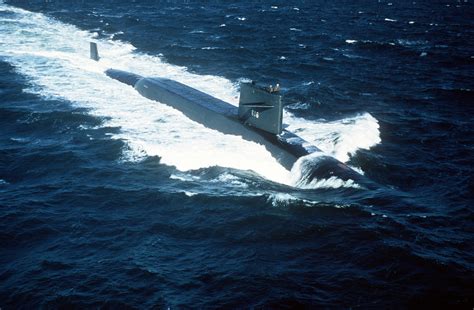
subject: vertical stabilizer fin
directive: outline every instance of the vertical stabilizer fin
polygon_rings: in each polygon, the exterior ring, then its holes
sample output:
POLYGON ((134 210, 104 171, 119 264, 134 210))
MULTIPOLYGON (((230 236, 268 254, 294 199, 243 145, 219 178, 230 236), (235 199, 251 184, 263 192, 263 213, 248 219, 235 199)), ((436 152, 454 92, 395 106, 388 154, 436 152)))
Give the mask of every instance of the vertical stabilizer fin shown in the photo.
POLYGON ((99 57, 97 45, 95 42, 90 42, 90 58, 96 61, 98 61, 100 57, 99 57))
POLYGON ((241 88, 239 104, 239 119, 245 124, 276 135, 280 134, 282 130, 282 119, 283 109, 281 97, 279 94, 279 86, 266 88, 258 86, 253 82, 249 83, 241 83, 241 88))

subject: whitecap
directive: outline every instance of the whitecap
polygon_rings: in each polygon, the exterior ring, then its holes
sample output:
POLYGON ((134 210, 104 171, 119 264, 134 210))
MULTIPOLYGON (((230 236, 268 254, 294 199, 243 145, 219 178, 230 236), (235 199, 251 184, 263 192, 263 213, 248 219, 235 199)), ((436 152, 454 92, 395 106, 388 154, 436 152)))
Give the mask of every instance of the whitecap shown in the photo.
POLYGON ((272 204, 275 208, 276 207, 284 205, 288 205, 289 203, 297 201, 299 199, 294 196, 290 194, 286 193, 278 193, 274 194, 271 194, 268 199, 272 204))
POLYGON ((365 175, 365 172, 359 167, 354 166, 350 165, 348 165, 351 169, 362 175, 365 175))
POLYGON ((310 105, 311 104, 307 103, 298 102, 286 106, 285 108, 292 110, 305 110, 309 109, 310 105))
POLYGON ((299 188, 306 189, 326 189, 351 188, 355 188, 357 189, 362 188, 356 182, 350 179, 348 180, 342 180, 335 176, 333 176, 327 179, 314 179, 310 182, 306 184, 298 186, 299 188))
POLYGON ((299 203, 303 204, 307 206, 314 206, 318 204, 320 202, 316 201, 312 201, 304 199, 298 198, 288 193, 274 193, 270 194, 267 200, 271 203, 273 207, 288 207, 297 203, 299 203))
POLYGON ((359 58, 363 58, 362 56, 350 54, 344 53, 345 54, 341 54, 345 57, 354 59, 359 58))
POLYGON ((242 179, 237 176, 227 172, 218 176, 217 178, 210 180, 211 183, 228 184, 229 184, 243 188, 248 188, 248 184, 245 183, 242 179))
POLYGON ((200 180, 200 177, 189 174, 183 173, 174 173, 176 174, 171 174, 169 178, 175 180, 177 180, 187 182, 191 182, 200 180))

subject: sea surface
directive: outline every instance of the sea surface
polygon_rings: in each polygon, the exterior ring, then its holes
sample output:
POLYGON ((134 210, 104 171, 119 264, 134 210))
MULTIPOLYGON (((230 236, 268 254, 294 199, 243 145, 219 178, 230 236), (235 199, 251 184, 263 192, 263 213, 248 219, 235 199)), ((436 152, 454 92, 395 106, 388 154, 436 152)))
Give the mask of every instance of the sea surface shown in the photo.
POLYGON ((303 1, 178 1, 0 0, 0 309, 82 308, 258 308, 435 309, 474 308, 474 6, 471 0, 455 1, 303 1), (238 104, 239 82, 253 80, 266 84, 280 84, 285 103, 284 126, 349 166, 376 185, 369 187, 334 176, 305 179, 299 164, 287 171, 261 145, 205 128, 168 106, 142 97, 132 88, 107 77, 103 71, 110 67, 148 76, 161 76, 176 80, 234 104, 238 104), (89 59, 89 41, 98 42, 100 62, 89 59))

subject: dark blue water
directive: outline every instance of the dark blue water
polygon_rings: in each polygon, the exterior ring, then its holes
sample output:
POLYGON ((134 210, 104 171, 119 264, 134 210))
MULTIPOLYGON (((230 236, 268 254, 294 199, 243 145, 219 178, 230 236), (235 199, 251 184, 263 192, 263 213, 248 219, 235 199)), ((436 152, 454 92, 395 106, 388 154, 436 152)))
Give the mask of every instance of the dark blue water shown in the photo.
POLYGON ((0 308, 216 308, 472 308, 474 304, 474 217, 473 204, 474 94, 474 8, 469 1, 404 2, 374 1, 142 1, 9 1, 0 6, 0 308), (170 76, 225 99, 236 97, 241 79, 282 84, 288 123, 316 145, 365 174, 377 187, 369 189, 335 179, 317 180, 304 189, 284 180, 288 177, 257 145, 206 130, 161 104, 149 102, 101 72, 112 65, 139 73, 170 76), (98 65, 87 60, 89 40, 97 41, 103 58, 98 65))

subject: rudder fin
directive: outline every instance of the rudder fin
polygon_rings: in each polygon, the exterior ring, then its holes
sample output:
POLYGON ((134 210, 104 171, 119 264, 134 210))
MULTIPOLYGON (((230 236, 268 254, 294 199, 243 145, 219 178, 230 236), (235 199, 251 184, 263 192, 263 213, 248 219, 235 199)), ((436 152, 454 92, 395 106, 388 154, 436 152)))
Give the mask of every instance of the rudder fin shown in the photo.
POLYGON ((100 59, 98 51, 97 44, 94 42, 90 42, 90 58, 93 60, 98 61, 100 59))

